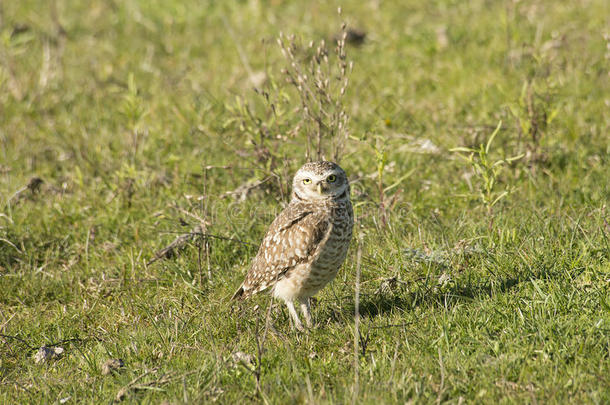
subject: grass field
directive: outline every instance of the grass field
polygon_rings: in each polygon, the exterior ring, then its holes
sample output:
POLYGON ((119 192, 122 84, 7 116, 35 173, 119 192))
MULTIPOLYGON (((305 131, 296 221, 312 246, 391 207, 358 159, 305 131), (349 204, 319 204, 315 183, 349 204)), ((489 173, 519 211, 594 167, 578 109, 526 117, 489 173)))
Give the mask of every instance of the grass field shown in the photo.
POLYGON ((332 2, 126 0, 0 1, 0 403, 237 403, 610 403, 610 7, 607 1, 346 1, 340 4, 332 2), (315 107, 323 94, 331 100, 322 110, 347 113, 349 131, 328 132, 341 120, 329 121, 323 132, 323 153, 329 158, 335 144, 345 142, 339 161, 350 177, 357 224, 347 261, 334 282, 317 296, 312 308, 316 327, 305 334, 292 332, 285 307, 263 295, 237 306, 230 302, 269 223, 287 201, 291 174, 306 161, 308 140, 315 144, 316 121, 303 113, 303 92, 286 81, 287 75, 314 62, 317 44, 324 38, 329 49, 328 62, 320 62, 319 78, 329 78, 329 88, 304 104, 315 107), (363 44, 347 42, 345 63, 354 62, 342 76, 333 42, 344 22, 367 33, 363 44), (174 254, 152 262, 156 252, 198 226, 207 237, 194 237, 174 254), (295 45, 294 67, 276 42, 282 32, 285 46, 295 45), (64 353, 36 362, 36 354, 43 345, 64 353), (107 360, 122 359, 123 366, 108 373, 107 360), (350 80, 343 97, 339 90, 346 75, 350 80))

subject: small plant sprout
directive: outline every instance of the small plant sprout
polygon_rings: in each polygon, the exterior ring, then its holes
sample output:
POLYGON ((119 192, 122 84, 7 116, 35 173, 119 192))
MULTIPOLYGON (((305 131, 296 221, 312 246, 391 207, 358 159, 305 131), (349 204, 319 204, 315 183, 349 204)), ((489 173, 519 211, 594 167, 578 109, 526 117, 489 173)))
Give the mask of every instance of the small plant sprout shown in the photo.
POLYGON ((379 203, 380 217, 383 228, 387 225, 387 221, 386 206, 384 188, 383 176, 384 170, 387 164, 388 160, 387 152, 385 148, 385 144, 381 141, 381 146, 379 146, 379 142, 371 142, 370 144, 373 149, 375 153, 376 164, 377 168, 377 188, 379 195, 379 203))
POLYGON ((498 185, 498 180, 506 165, 522 158, 524 154, 502 159, 494 160, 490 157, 491 147, 502 126, 501 120, 485 144, 480 144, 478 149, 463 147, 452 148, 450 151, 459 153, 459 156, 473 169, 473 176, 476 180, 477 185, 471 194, 464 194, 459 196, 470 198, 475 197, 480 201, 481 205, 485 207, 488 215, 491 217, 493 207, 510 193, 509 187, 500 188, 498 185))
POLYGON ((400 188, 392 194, 389 194, 390 191, 398 187, 401 183, 415 172, 415 169, 411 170, 404 174, 390 185, 386 185, 384 178, 384 174, 389 163, 388 152, 388 147, 384 137, 377 135, 370 138, 367 136, 358 137, 350 135, 350 139, 359 141, 369 146, 373 151, 375 158, 375 164, 376 172, 370 176, 374 177, 375 187, 378 197, 378 205, 380 225, 383 229, 388 225, 390 218, 390 214, 393 209, 402 190, 400 188))
POLYGON ((128 75, 127 91, 123 97, 123 102, 121 105, 121 113, 126 119, 126 126, 131 135, 132 145, 132 163, 135 163, 142 134, 141 123, 142 118, 146 115, 146 110, 142 99, 139 93, 133 72, 128 75))
POLYGON ((524 81, 518 102, 509 105, 509 110, 511 114, 516 120, 519 133, 519 143, 524 142, 527 150, 527 160, 532 161, 537 161, 541 159, 542 155, 540 151, 540 143, 548 127, 557 116, 560 110, 559 108, 553 105, 553 86, 546 81, 541 84, 532 79, 524 81))

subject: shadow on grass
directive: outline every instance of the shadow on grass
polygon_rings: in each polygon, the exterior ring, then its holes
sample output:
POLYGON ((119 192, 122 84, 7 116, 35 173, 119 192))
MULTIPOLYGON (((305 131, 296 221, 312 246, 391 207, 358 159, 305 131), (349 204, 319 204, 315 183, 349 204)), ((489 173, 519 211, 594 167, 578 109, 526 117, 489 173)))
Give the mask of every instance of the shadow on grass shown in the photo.
MULTIPOLYGON (((534 280, 555 279, 562 277, 561 272, 555 271, 542 270, 534 273, 526 272, 509 277, 484 281, 480 284, 461 285, 459 281, 451 285, 443 287, 436 284, 412 282, 414 291, 403 293, 397 289, 391 293, 365 293, 361 294, 359 309, 360 317, 371 318, 396 311, 411 311, 420 306, 425 307, 450 308, 460 303, 486 300, 497 294, 506 293, 520 284, 534 280)), ((349 319, 353 319, 355 310, 352 296, 348 305, 343 306, 340 317, 334 316, 337 321, 349 319)))

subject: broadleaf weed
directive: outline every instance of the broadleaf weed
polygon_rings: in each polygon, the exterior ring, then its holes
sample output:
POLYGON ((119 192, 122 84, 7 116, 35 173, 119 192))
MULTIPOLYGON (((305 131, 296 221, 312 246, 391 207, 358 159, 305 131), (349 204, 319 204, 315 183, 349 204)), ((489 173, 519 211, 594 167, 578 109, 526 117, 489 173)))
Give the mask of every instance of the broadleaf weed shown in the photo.
POLYGON ((502 126, 501 120, 485 144, 481 143, 478 148, 458 147, 452 149, 449 151, 458 153, 464 162, 471 167, 476 182, 476 186, 470 194, 464 196, 477 199, 486 210, 487 214, 490 218, 490 226, 493 208, 497 203, 508 196, 511 191, 510 186, 502 187, 499 186, 499 178, 504 171, 507 165, 522 158, 525 154, 521 154, 507 158, 493 160, 491 156, 492 150, 492 145, 502 126))

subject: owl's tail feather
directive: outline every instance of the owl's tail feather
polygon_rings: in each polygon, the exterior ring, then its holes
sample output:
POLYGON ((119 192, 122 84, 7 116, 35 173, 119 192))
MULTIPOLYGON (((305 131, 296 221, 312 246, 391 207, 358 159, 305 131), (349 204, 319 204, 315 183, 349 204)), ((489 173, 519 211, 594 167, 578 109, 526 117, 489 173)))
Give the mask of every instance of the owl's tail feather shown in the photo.
POLYGON ((234 294, 231 299, 232 300, 242 300, 245 298, 244 294, 245 292, 243 286, 240 286, 240 287, 234 294))

